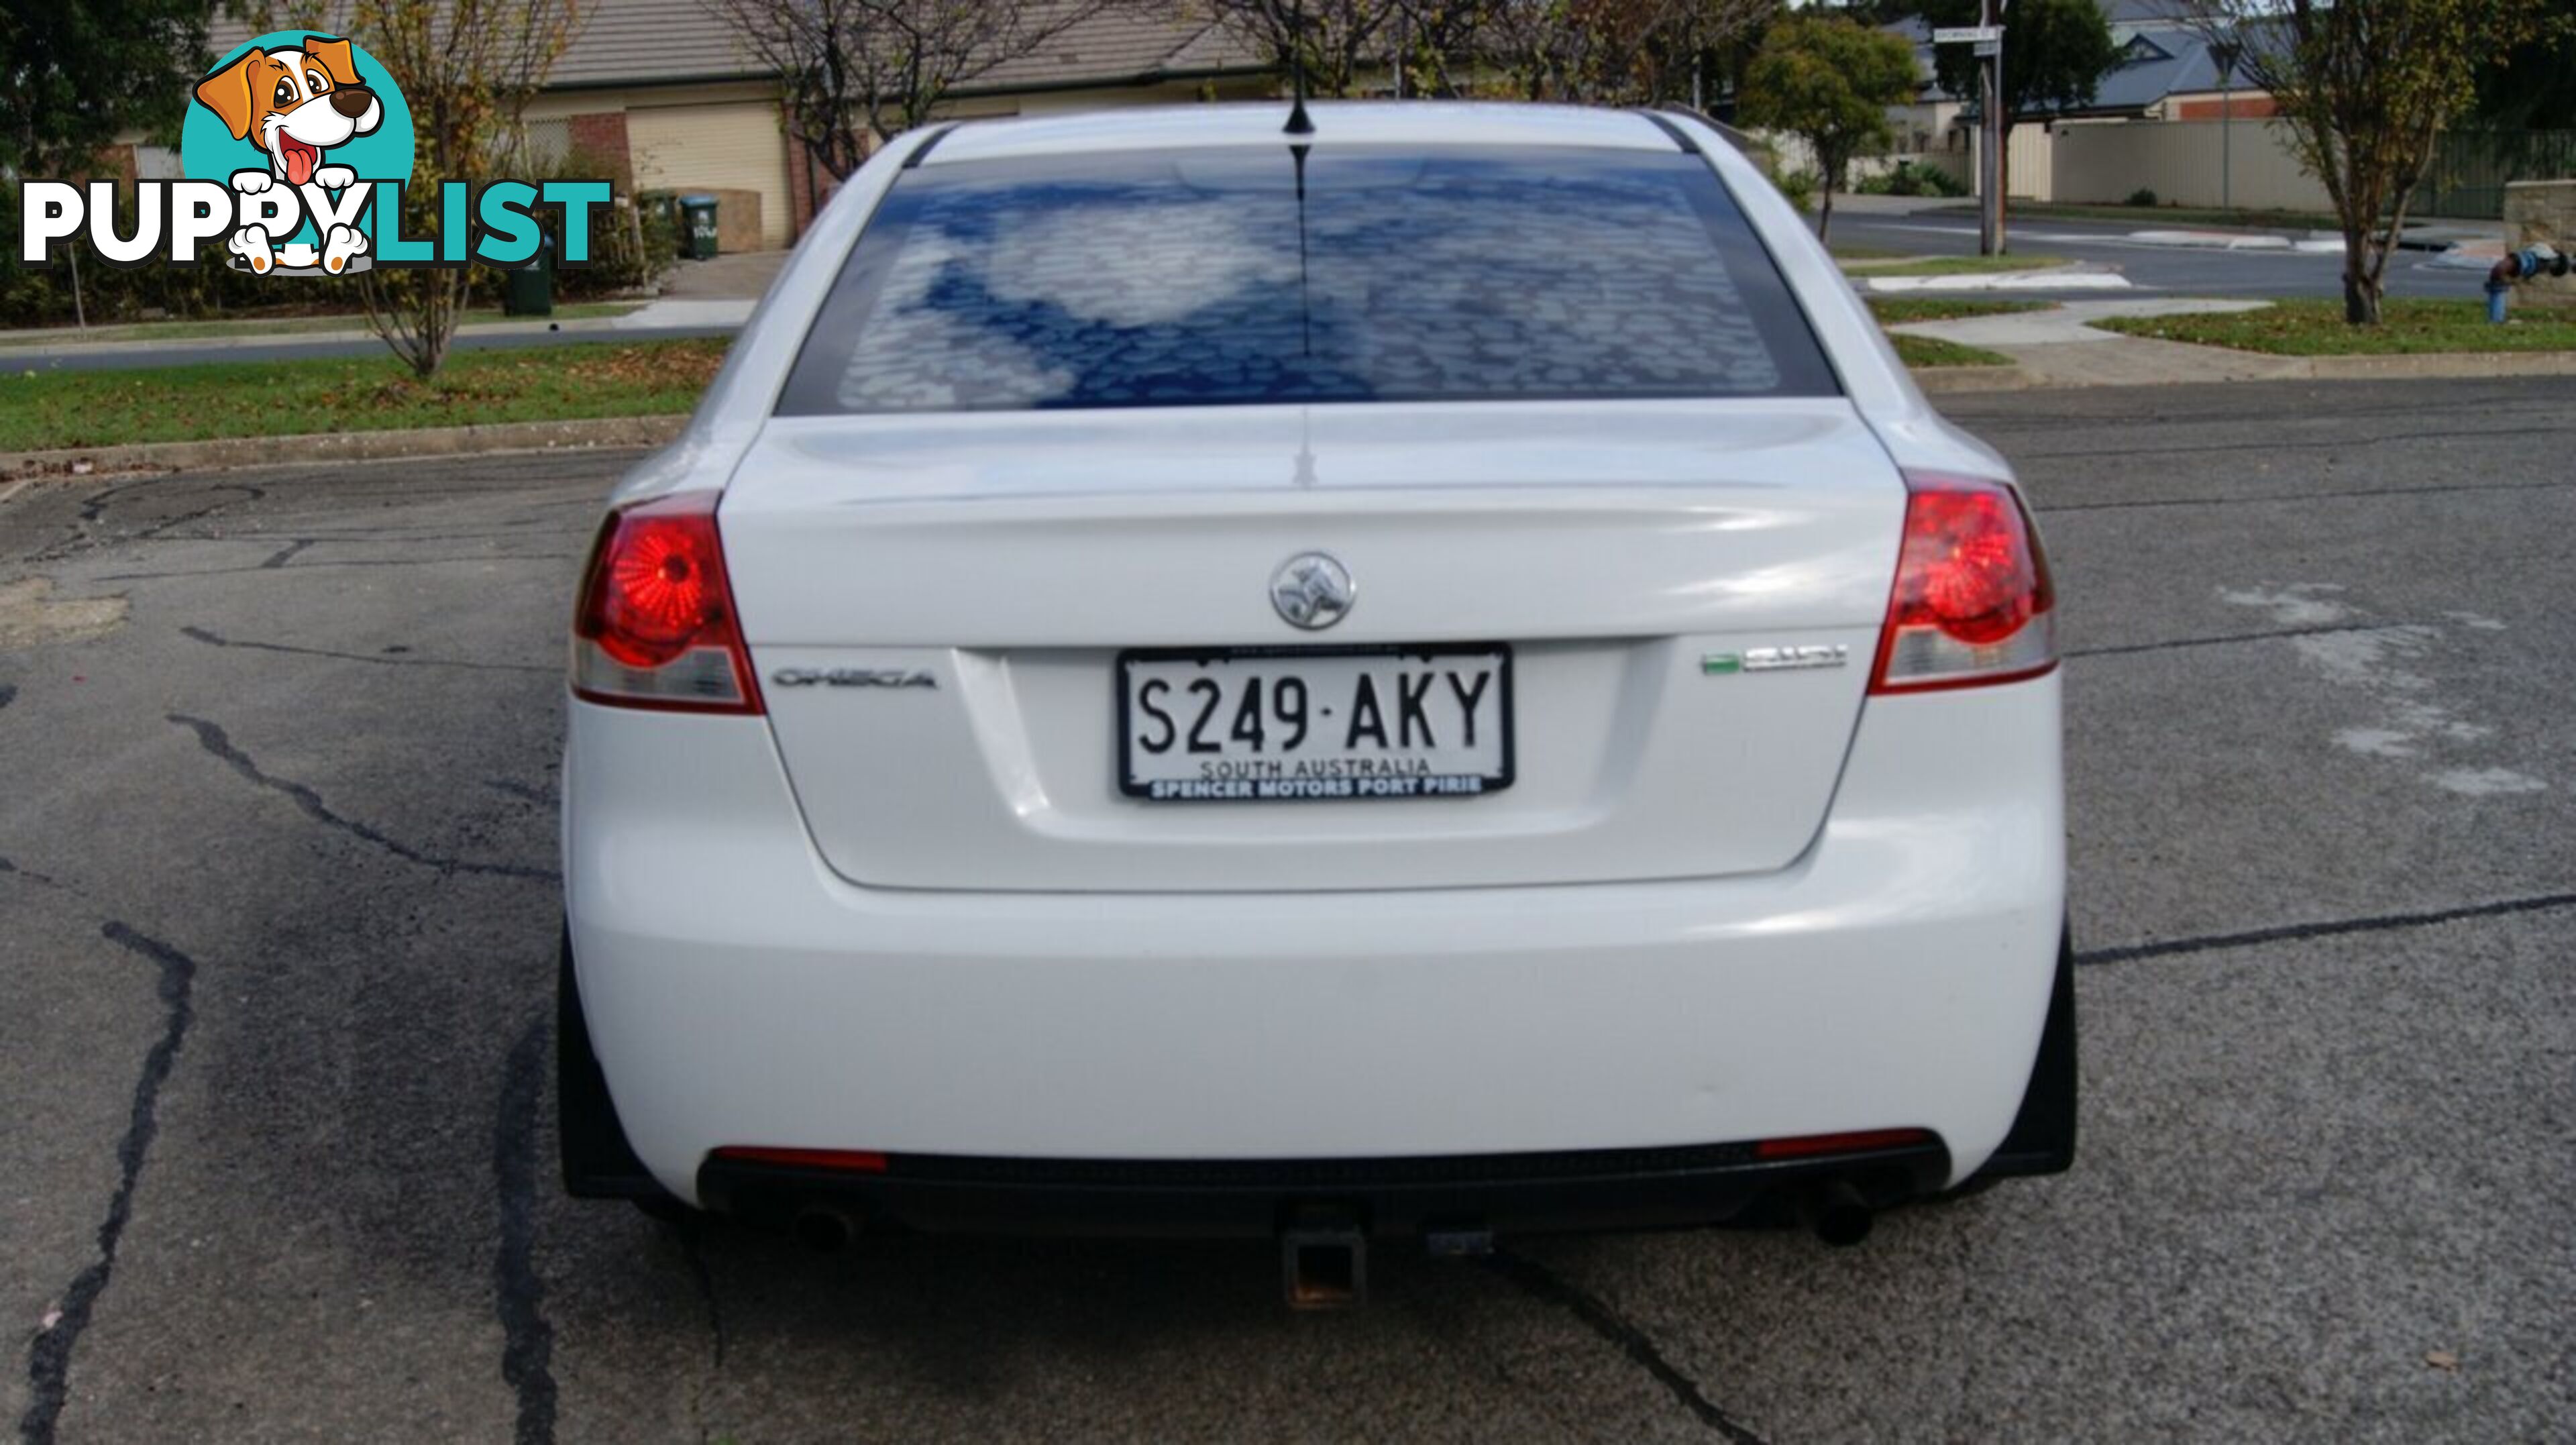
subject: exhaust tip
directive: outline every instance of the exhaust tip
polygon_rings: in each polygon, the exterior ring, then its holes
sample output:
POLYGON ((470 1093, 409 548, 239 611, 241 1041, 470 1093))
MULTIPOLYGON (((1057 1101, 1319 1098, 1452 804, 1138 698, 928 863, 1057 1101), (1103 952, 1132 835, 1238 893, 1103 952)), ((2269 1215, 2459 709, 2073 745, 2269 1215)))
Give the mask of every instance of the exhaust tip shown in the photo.
POLYGON ((818 1207, 805 1209, 795 1217, 792 1227, 793 1236, 809 1250, 818 1254, 834 1254, 846 1247, 855 1233, 852 1220, 840 1211, 818 1207))
POLYGON ((1819 1240, 1829 1246, 1839 1248, 1857 1245, 1867 1239, 1873 1229, 1875 1213, 1848 1180, 1834 1180, 1801 1197, 1802 1215, 1819 1240))

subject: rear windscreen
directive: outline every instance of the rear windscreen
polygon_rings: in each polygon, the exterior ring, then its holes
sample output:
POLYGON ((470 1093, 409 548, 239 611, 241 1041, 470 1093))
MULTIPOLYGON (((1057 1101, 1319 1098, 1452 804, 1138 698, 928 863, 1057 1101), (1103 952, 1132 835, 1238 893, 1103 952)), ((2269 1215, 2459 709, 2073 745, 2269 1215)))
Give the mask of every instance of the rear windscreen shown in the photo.
POLYGON ((787 415, 1269 403, 1836 395, 1836 382, 1785 283, 1706 161, 1692 154, 1563 149, 1330 150, 1278 146, 935 164, 904 172, 872 215, 804 346, 779 407, 787 415))

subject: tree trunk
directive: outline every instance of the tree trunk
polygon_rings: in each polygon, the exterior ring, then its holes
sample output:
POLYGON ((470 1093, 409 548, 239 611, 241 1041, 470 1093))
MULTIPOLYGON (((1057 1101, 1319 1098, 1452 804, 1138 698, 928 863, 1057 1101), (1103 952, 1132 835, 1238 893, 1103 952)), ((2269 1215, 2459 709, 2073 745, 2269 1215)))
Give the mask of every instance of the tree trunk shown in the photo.
POLYGON ((2377 326, 2381 320, 2381 288, 2371 273, 2369 262, 2372 239, 2368 229, 2357 229, 2347 218, 2345 236, 2345 257, 2342 275, 2347 324, 2377 326))
POLYGON ((1819 183, 1820 196, 1817 234, 1820 242, 1828 241, 1836 179, 1830 170, 1820 174, 1819 183))

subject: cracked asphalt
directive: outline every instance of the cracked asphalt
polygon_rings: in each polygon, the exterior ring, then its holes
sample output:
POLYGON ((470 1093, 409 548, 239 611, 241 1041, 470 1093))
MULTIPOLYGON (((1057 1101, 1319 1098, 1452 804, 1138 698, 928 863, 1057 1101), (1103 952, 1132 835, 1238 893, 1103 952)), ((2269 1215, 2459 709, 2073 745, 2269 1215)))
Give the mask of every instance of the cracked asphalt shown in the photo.
POLYGON ((1380 1252, 1367 1311, 1288 1315, 1264 1247, 888 1241, 825 1259, 723 1224, 680 1232, 555 1190, 550 1066, 561 638, 575 570, 618 452, 40 484, 0 502, 0 1309, 20 1358, 0 1379, 0 1412, 29 1440, 811 1440, 886 1437, 1864 1439, 2569 1439, 2576 1391, 2576 637, 2566 599, 2576 568, 2576 420, 2561 382, 2213 387, 1950 397, 1948 408, 2012 455, 2033 487, 2064 599, 2074 904, 2084 1036, 2084 1149, 2074 1174, 1890 1215, 1857 1251, 1752 1230, 1524 1241, 1485 1265, 1380 1252))

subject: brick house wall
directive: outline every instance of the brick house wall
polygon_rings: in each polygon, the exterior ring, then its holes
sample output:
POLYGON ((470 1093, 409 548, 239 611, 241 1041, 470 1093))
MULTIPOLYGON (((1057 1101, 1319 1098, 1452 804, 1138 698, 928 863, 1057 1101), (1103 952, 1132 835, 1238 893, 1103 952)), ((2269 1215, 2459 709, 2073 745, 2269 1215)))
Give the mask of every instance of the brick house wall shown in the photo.
POLYGON ((566 118, 570 145, 574 150, 606 159, 613 167, 610 178, 616 192, 629 195, 635 188, 626 114, 622 111, 573 114, 566 118))
POLYGON ((786 136, 789 152, 791 234, 800 236, 838 188, 839 183, 814 158, 790 129, 786 136))
POLYGON ((2230 100, 2214 99, 2193 99, 2176 101, 2170 119, 2182 121, 2216 121, 2224 119, 2247 120, 2269 118, 2279 114, 2277 104, 2269 94, 2240 95, 2230 100))

